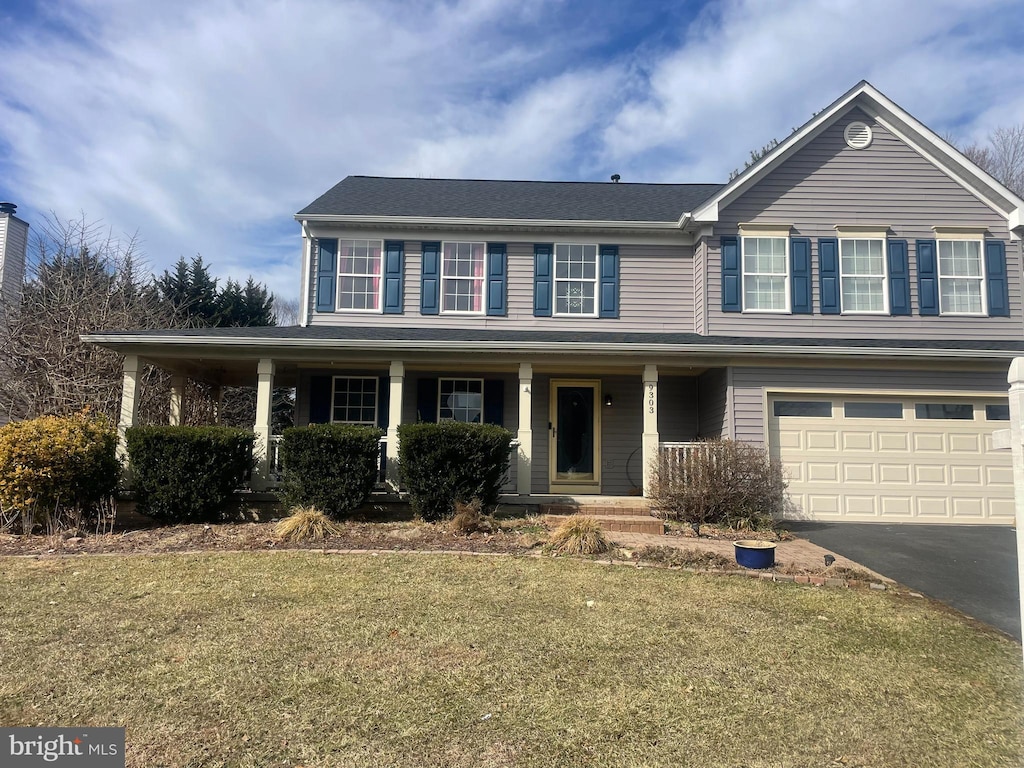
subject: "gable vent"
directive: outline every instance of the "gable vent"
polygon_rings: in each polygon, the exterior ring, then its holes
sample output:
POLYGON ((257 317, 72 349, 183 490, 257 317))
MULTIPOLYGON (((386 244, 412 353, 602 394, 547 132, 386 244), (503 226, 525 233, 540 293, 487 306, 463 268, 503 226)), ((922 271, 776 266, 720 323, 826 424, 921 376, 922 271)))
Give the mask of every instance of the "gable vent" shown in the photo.
POLYGON ((870 127, 863 122, 856 121, 850 123, 846 128, 844 132, 844 137, 846 142, 851 148, 858 149, 863 149, 869 146, 872 140, 872 132, 870 127))

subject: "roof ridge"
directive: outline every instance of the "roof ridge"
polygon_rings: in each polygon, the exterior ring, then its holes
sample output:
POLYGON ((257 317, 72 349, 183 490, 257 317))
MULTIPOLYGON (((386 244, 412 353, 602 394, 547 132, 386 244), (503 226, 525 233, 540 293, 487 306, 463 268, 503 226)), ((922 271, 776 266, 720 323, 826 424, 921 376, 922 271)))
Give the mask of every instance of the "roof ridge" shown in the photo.
POLYGON ((433 177, 384 176, 360 174, 351 174, 345 178, 374 179, 397 181, 447 181, 470 182, 526 184, 562 184, 608 186, 650 186, 673 187, 709 186, 722 186, 726 182, 622 182, 600 181, 570 180, 496 179, 433 177))

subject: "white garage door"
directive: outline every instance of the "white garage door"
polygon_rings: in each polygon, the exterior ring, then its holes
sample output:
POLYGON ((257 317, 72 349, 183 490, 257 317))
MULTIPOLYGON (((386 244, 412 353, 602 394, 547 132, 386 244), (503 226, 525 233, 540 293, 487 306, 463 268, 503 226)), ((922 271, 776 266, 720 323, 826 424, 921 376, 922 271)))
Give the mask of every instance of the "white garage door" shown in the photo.
POLYGON ((769 445, 773 456, 780 458, 787 473, 793 507, 787 517, 868 521, 962 523, 1012 523, 1014 515, 1011 451, 993 449, 992 431, 1009 427, 1007 399, 907 397, 809 396, 776 394, 769 398, 769 445))

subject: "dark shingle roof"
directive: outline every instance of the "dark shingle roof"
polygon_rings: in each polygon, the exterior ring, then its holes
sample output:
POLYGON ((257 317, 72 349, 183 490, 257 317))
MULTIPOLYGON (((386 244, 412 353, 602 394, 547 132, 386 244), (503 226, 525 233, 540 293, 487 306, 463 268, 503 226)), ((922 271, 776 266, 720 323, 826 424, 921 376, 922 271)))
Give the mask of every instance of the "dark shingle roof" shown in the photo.
POLYGON ((134 331, 115 331, 98 334, 113 340, 118 336, 151 337, 165 343, 194 338, 216 340, 244 339, 258 345, 260 341, 294 340, 299 347, 303 341, 326 341, 433 342, 442 341, 451 343, 453 351, 457 351, 460 343, 489 343, 499 350, 502 344, 543 343, 555 345, 646 344, 753 347, 798 347, 830 349, 929 350, 953 350, 987 352, 1024 352, 1024 341, 970 340, 922 340, 895 338, 815 338, 706 336, 691 333, 507 330, 486 328, 458 329, 370 325, 345 327, 317 325, 312 326, 204 328, 134 331))
POLYGON ((344 215, 568 220, 639 222, 674 222, 722 188, 721 184, 661 184, 433 179, 348 176, 296 215, 344 215))

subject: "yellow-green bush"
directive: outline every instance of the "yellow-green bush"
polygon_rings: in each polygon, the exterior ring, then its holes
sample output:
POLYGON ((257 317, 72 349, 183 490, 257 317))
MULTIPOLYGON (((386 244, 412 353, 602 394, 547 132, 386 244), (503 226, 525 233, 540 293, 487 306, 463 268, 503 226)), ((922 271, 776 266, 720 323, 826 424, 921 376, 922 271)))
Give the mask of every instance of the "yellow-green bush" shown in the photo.
POLYGON ((79 525, 94 520, 100 505, 114 493, 119 475, 119 466, 116 456, 116 432, 108 422, 84 412, 70 417, 46 416, 27 421, 15 422, 0 427, 0 522, 29 533, 36 524, 45 524, 50 529, 79 525))

